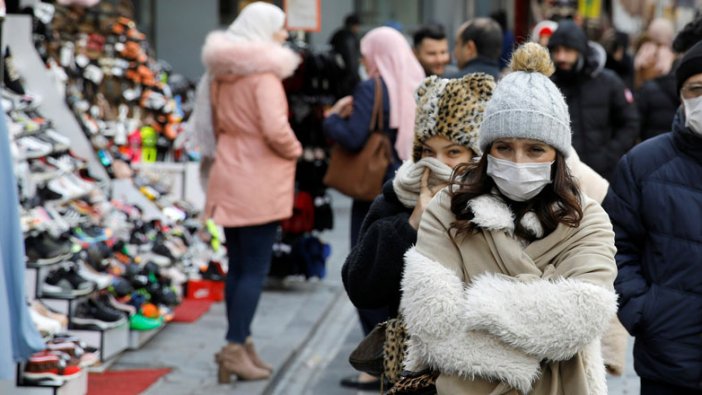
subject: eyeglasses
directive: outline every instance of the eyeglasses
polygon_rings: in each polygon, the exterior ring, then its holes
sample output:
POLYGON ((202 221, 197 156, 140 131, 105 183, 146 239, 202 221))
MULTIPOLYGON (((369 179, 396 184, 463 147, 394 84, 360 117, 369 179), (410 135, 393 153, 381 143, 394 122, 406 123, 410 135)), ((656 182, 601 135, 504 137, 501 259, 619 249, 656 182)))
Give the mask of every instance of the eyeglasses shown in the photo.
POLYGON ((684 85, 681 89, 681 91, 683 98, 688 99, 696 98, 702 96, 702 83, 693 83, 695 84, 684 85))

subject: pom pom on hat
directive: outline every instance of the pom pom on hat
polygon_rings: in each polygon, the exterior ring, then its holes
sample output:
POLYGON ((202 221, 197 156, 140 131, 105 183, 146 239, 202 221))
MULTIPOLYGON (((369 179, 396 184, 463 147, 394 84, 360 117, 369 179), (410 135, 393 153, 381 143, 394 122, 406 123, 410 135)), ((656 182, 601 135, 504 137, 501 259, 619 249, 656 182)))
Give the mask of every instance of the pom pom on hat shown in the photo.
POLYGON ((560 91, 548 77, 555 71, 548 50, 537 43, 526 43, 514 51, 510 65, 512 71, 499 82, 486 108, 483 122, 480 128, 479 146, 485 152, 492 142, 500 138, 522 138, 542 141, 552 146, 567 158, 570 152, 571 144, 570 115, 567 105, 560 91))

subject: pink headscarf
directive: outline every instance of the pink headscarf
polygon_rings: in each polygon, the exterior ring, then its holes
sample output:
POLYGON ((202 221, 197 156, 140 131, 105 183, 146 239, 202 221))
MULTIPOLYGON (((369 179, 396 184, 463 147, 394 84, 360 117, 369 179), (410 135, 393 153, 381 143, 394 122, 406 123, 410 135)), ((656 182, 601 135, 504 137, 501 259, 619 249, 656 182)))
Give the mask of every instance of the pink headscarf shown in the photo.
POLYGON ((390 111, 390 127, 398 129, 395 147, 400 159, 405 160, 411 157, 414 134, 415 111, 416 107, 415 92, 425 77, 425 73, 413 53, 409 44, 402 34, 390 27, 380 27, 370 30, 362 39, 360 45, 368 75, 372 77, 380 76, 386 85, 389 93, 390 111))

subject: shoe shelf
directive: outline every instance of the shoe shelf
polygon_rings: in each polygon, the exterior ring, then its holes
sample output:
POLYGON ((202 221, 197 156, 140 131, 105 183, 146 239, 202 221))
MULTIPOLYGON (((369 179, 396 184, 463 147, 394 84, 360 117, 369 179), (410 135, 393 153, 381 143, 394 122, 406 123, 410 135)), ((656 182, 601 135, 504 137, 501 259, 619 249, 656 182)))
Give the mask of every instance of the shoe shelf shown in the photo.
POLYGON ((92 327, 78 328, 73 323, 74 318, 73 316, 76 306, 89 298, 91 294, 72 298, 58 298, 54 297, 48 298, 42 297, 41 300, 50 308, 60 313, 67 315, 69 320, 68 333, 79 338, 89 345, 98 349, 99 353, 100 361, 105 362, 117 356, 124 351, 128 349, 131 343, 131 335, 129 327, 129 321, 125 320, 115 326, 107 328, 92 327))
MULTIPOLYGON (((88 386, 88 372, 84 370, 76 377, 69 380, 57 380, 50 379, 38 381, 28 380, 20 373, 24 371, 24 363, 16 364, 17 368, 17 374, 16 385, 8 390, 7 394, 18 395, 83 395, 87 394, 88 386)), ((5 394, 4 390, 0 386, 1 393, 5 394)))
POLYGON ((131 337, 128 321, 124 321, 122 324, 110 329, 100 330, 76 329, 69 329, 68 333, 77 337, 84 341, 87 345, 98 348, 100 360, 104 363, 114 358, 129 348, 131 337))
POLYGON ((162 325, 155 329, 145 331, 131 330, 129 334, 129 350, 136 350, 141 348, 145 344, 158 334, 166 325, 162 325))

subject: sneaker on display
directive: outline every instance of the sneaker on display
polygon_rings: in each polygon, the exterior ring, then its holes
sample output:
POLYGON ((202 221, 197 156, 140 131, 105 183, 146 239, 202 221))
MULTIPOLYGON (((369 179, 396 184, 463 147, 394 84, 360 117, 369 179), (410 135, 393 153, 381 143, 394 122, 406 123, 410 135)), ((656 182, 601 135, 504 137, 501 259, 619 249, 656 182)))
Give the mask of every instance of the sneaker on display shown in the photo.
POLYGON ((150 318, 146 317, 140 313, 138 313, 131 317, 130 318, 130 329, 140 331, 145 331, 157 329, 163 325, 163 320, 159 318, 150 318))
POLYGON ((122 303, 117 300, 114 296, 108 293, 104 293, 99 296, 99 300, 104 304, 122 312, 126 313, 130 317, 137 313, 137 311, 135 307, 128 304, 122 303))
POLYGON ((57 352, 45 350, 31 356, 27 362, 23 374, 23 378, 34 381, 53 379, 62 382, 74 379, 80 375, 81 371, 79 366, 70 365, 68 361, 57 352))
POLYGON ((22 95, 26 93, 22 84, 20 76, 15 66, 11 52, 9 47, 6 47, 3 57, 4 66, 3 70, 4 70, 3 76, 4 82, 4 86, 15 94, 22 95))
POLYGON ((87 280, 92 281, 97 285, 97 289, 106 289, 112 284, 113 276, 109 274, 101 273, 98 272, 93 268, 89 265, 81 261, 78 262, 79 272, 80 275, 87 280))
POLYGON ((36 135, 37 138, 46 143, 52 145, 52 153, 64 152, 70 149, 71 144, 71 140, 67 137, 60 134, 54 130, 48 129, 43 133, 36 135))
POLYGON ((38 330, 48 336, 52 336, 63 331, 66 327, 61 322, 57 320, 43 315, 33 308, 30 308, 29 311, 31 320, 35 325, 38 330))
POLYGON ((125 314, 93 299, 89 299, 84 302, 79 304, 76 308, 71 320, 71 328, 76 329, 85 329, 96 328, 100 330, 105 330, 117 327, 126 321, 125 314))
POLYGON ((73 298, 86 295, 94 291, 97 285, 94 282, 86 279, 79 275, 73 267, 69 269, 61 268, 50 273, 49 274, 42 285, 41 292, 43 296, 66 298, 73 298))
POLYGON ((53 147, 52 145, 33 136, 27 136, 14 140, 18 150, 19 159, 34 159, 44 157, 52 153, 53 147))
POLYGON ((56 263, 67 259, 72 256, 71 243, 60 239, 56 239, 44 232, 36 236, 30 236, 25 239, 25 252, 27 257, 32 264, 39 265, 46 265, 56 263))
POLYGON ((42 303, 39 299, 36 299, 31 302, 30 306, 30 310, 34 312, 39 314, 40 316, 48 318, 55 321, 59 322, 60 326, 63 330, 67 329, 68 325, 68 318, 65 314, 61 314, 56 312, 52 310, 42 303))

